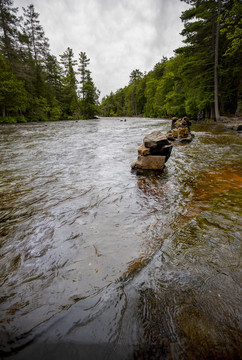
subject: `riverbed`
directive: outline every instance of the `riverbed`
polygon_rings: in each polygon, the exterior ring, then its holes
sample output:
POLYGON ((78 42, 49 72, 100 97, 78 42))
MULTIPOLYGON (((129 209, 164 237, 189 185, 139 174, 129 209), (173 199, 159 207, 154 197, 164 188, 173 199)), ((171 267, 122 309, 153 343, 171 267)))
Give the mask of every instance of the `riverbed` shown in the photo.
POLYGON ((241 275, 242 185, 241 160, 242 138, 238 133, 213 124, 193 124, 191 129, 195 136, 190 144, 175 144, 164 172, 143 174, 131 171, 130 164, 136 160, 138 147, 142 142, 144 136, 154 130, 169 131, 171 121, 164 119, 129 118, 102 118, 94 120, 2 125, 0 129, 1 196, 0 221, 1 249, 0 271, 1 291, 0 307, 1 345, 2 356, 24 359, 203 359, 242 359, 241 342, 241 275))

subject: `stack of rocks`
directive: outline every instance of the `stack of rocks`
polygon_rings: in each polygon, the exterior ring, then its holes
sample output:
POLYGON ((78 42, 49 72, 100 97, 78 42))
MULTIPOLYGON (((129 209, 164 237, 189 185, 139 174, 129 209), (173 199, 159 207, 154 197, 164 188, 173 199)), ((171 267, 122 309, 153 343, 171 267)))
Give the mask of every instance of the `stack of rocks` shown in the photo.
POLYGON ((172 118, 172 122, 171 129, 168 133, 167 131, 167 138, 171 141, 178 141, 183 142, 188 141, 188 142, 192 140, 192 136, 190 132, 190 127, 191 123, 187 117, 184 117, 180 119, 176 118, 172 118))
POLYGON ((159 131, 155 131, 143 138, 143 143, 138 149, 138 158, 136 162, 131 165, 132 169, 151 170, 158 170, 160 171, 164 169, 165 163, 169 158, 172 150, 172 146, 170 142, 167 138, 166 134, 159 131))

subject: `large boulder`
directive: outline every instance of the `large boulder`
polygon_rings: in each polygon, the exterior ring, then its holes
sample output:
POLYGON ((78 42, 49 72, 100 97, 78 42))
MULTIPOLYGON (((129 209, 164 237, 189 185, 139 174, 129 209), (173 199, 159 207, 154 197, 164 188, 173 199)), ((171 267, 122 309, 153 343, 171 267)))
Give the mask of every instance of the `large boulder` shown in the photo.
POLYGON ((162 147, 147 148, 143 143, 138 149, 138 155, 143 156, 154 155, 158 156, 158 155, 167 157, 166 158, 166 162, 168 160, 171 154, 172 148, 173 145, 166 145, 162 147))
POLYGON ((153 131, 152 133, 148 135, 143 139, 143 143, 146 148, 160 148, 166 145, 168 145, 170 144, 167 138, 166 134, 160 131, 153 131))
POLYGON ((138 155, 138 158, 135 164, 135 168, 137 169, 146 170, 163 170, 165 163, 166 160, 166 156, 152 155, 144 156, 138 155))
POLYGON ((173 146, 167 138, 166 134, 159 131, 154 131, 143 139, 143 143, 138 149, 138 157, 137 161, 130 166, 134 170, 156 170, 160 171, 164 169, 165 163, 169 158, 171 154, 172 148, 173 146))
POLYGON ((190 127, 191 123, 188 118, 188 117, 185 116, 185 117, 179 119, 175 118, 172 118, 171 130, 166 133, 166 136, 168 140, 173 141, 185 142, 186 141, 191 141, 193 137, 190 132, 190 127))
POLYGON ((175 118, 172 118, 172 121, 171 130, 180 128, 180 127, 185 128, 187 128, 185 127, 190 128, 191 123, 188 117, 185 116, 185 117, 179 119, 175 118))

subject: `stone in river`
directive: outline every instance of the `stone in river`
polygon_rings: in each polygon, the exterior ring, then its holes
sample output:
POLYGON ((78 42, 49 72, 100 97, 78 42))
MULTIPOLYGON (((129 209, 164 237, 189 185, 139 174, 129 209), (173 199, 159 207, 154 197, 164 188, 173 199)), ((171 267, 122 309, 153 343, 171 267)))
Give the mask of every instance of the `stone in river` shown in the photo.
POLYGON ((178 128, 177 130, 176 128, 172 130, 172 134, 173 138, 178 138, 178 128))
POLYGON ((138 149, 138 155, 145 156, 152 154, 150 152, 150 148, 146 148, 143 143, 138 149))
POLYGON ((147 148, 151 148, 162 147, 170 144, 169 141, 164 133, 160 131, 153 131, 152 133, 146 136, 143 140, 144 146, 147 148))
POLYGON ((165 156, 166 160, 165 158, 165 163, 168 160, 171 154, 172 149, 173 145, 167 145, 165 146, 160 150, 159 155, 164 156, 165 156))
POLYGON ((138 155, 138 158, 135 164, 135 168, 137 169, 148 170, 161 170, 165 167, 164 166, 166 160, 166 156, 152 155, 142 156, 138 155))
POLYGON ((179 129, 178 127, 178 139, 185 138, 189 136, 189 129, 186 127, 182 128, 184 127, 180 127, 179 129))
POLYGON ((164 147, 146 148, 143 143, 138 149, 138 155, 143 156, 154 155, 158 156, 158 155, 167 157, 166 158, 166 162, 169 158, 172 150, 172 145, 165 145, 164 147))

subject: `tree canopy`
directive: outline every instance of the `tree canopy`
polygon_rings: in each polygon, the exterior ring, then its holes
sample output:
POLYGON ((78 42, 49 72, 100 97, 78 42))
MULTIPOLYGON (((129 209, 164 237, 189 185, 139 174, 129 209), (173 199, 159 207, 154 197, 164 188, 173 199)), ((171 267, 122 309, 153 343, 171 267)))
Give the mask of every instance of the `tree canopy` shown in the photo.
POLYGON ((180 0, 188 3, 188 8, 180 15, 184 25, 182 33, 184 45, 174 51, 174 56, 169 59, 163 56, 150 72, 144 73, 138 69, 131 71, 127 86, 109 94, 103 98, 100 107, 98 100, 100 94, 95 85, 89 69, 90 61, 86 52, 80 50, 77 60, 70 46, 58 58, 50 53, 49 41, 40 23, 39 16, 32 4, 23 9, 23 15, 19 17, 18 8, 14 7, 14 0, 0 0, 0 100, 1 122, 8 116, 32 121, 85 118, 92 118, 99 112, 105 116, 135 116, 162 117, 187 115, 194 118, 199 114, 217 120, 223 115, 235 114, 240 116, 242 103, 241 59, 242 31, 242 4, 240 0, 180 0))
POLYGON ((136 69, 131 72, 129 84, 124 88, 103 98, 101 106, 102 114, 106 116, 121 115, 133 116, 140 115, 155 117, 178 116, 188 115, 195 118, 199 112, 208 118, 219 119, 220 115, 241 114, 242 83, 241 79, 242 3, 238 0, 184 0, 190 6, 181 15, 184 26, 182 31, 184 46, 175 50, 175 55, 169 59, 163 57, 148 74, 143 74, 140 70, 136 69))
POLYGON ((0 122, 5 122, 7 117, 15 118, 20 121, 27 120, 34 121, 85 118, 93 118, 98 112, 98 104, 99 92, 96 88, 92 79, 90 70, 87 69, 90 61, 85 52, 80 52, 80 64, 77 70, 78 62, 75 58, 73 50, 68 47, 60 57, 59 61, 50 51, 49 41, 39 20, 39 15, 35 10, 34 5, 30 5, 23 9, 23 16, 18 16, 18 8, 14 7, 13 0, 0 0, 0 81, 0 108, 1 113, 0 122), (85 57, 81 60, 81 54, 85 57))

